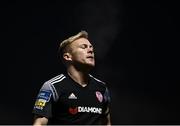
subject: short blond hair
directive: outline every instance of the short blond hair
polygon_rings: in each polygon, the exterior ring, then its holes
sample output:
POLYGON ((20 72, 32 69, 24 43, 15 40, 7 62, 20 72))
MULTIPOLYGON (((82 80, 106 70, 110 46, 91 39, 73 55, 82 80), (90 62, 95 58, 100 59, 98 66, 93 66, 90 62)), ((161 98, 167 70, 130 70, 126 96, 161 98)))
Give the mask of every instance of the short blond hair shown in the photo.
POLYGON ((66 39, 60 43, 59 48, 60 50, 64 48, 71 43, 79 38, 83 37, 84 38, 88 38, 88 33, 86 31, 82 31, 77 34, 68 38, 69 39, 66 39))
POLYGON ((59 46, 58 53, 59 51, 59 55, 62 59, 61 55, 62 56, 64 52, 65 49, 66 51, 65 47, 70 44, 76 40, 80 38, 86 38, 87 40, 88 36, 88 33, 85 31, 83 30, 77 34, 66 39, 61 42, 59 46))

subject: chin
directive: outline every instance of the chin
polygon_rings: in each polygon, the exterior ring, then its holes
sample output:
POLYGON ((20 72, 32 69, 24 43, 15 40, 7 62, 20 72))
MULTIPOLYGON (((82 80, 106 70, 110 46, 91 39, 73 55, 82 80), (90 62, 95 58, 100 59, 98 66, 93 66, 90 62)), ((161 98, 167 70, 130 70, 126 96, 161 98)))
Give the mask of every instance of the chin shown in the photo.
POLYGON ((95 64, 93 63, 87 63, 86 65, 90 67, 95 67, 95 64))
POLYGON ((90 63, 86 63, 89 64, 91 66, 95 66, 95 63, 93 62, 88 62, 90 63))

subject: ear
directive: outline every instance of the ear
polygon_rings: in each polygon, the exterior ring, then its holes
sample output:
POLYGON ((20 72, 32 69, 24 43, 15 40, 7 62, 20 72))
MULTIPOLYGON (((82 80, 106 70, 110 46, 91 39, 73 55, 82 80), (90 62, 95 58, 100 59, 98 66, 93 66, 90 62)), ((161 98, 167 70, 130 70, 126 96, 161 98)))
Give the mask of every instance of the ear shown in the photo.
POLYGON ((64 52, 63 57, 66 61, 72 61, 71 54, 69 53, 65 53, 64 52))

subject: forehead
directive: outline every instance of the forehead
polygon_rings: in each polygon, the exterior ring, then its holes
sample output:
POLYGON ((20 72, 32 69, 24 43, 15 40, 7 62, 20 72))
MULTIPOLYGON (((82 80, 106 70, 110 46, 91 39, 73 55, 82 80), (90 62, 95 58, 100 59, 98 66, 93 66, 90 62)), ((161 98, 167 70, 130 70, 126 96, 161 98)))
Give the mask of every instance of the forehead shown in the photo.
POLYGON ((77 46, 85 44, 88 45, 92 45, 89 41, 88 39, 84 38, 79 38, 77 39, 70 44, 73 46, 77 46))

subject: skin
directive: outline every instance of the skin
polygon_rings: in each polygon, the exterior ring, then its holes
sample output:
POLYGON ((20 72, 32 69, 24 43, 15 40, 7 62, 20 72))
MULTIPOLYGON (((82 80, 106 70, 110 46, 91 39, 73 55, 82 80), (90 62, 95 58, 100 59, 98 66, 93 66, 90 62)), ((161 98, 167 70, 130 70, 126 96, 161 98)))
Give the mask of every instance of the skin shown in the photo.
MULTIPOLYGON (((84 87, 87 86, 88 82, 89 72, 95 65, 94 51, 93 48, 92 44, 90 43, 88 39, 84 38, 79 38, 74 41, 66 47, 68 51, 63 54, 63 57, 67 68, 67 72, 72 79, 79 84, 84 87)), ((45 125, 48 123, 48 119, 44 117, 39 117, 35 119, 34 124, 35 125, 45 125)), ((106 125, 111 125, 110 116, 109 114, 106 119, 106 125)))
POLYGON ((35 117, 34 121, 33 126, 36 126, 47 125, 48 121, 48 118, 44 117, 35 117))
POLYGON ((80 38, 76 40, 69 45, 70 51, 69 51, 63 55, 64 58, 67 63, 67 72, 72 79, 82 86, 86 86, 88 82, 88 74, 91 69, 95 66, 95 62, 94 55, 93 47, 89 41, 87 39, 83 38, 80 38))
POLYGON ((72 66, 76 69, 78 70, 86 73, 90 71, 90 69, 94 67, 95 66, 95 62, 94 55, 93 47, 89 41, 85 38, 80 38, 76 40, 71 43, 68 47, 69 49, 70 47, 69 51, 68 51, 63 55, 64 59, 68 62, 68 67, 72 66))

